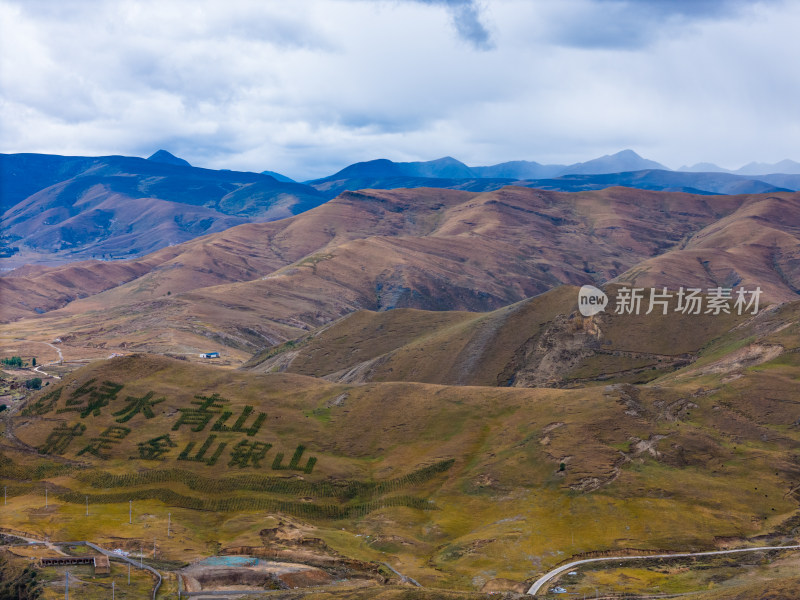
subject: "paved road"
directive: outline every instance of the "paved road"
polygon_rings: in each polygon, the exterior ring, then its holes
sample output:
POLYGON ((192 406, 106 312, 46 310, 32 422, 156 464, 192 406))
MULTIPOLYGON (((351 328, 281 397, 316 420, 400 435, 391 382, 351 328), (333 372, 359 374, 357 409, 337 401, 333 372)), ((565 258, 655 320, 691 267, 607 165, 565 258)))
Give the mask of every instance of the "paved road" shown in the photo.
POLYGON ((77 545, 85 545, 106 556, 127 562, 133 566, 150 572, 155 575, 157 580, 152 593, 153 600, 155 600, 158 590, 162 583, 162 576, 157 570, 134 559, 107 550, 97 545, 87 541, 80 541, 76 542, 56 542, 55 545, 66 545, 70 546, 77 545))
POLYGON ((13 530, 2 528, 2 532, 23 540, 31 545, 43 545, 57 553, 64 556, 70 556, 64 552, 55 544, 45 539, 39 539, 27 536, 13 530))
POLYGON ((667 554, 640 556, 614 557, 608 557, 585 559, 572 562, 561 566, 549 572, 536 581, 530 588, 527 593, 532 596, 536 596, 541 588, 550 580, 556 576, 566 571, 572 570, 576 566, 588 563, 603 561, 619 561, 640 560, 658 558, 674 558, 730 554, 737 553, 770 550, 784 550, 791 549, 795 550, 800 549, 800 545, 794 545, 792 546, 776 546, 745 548, 729 550, 711 551, 692 553, 667 554))
POLYGON ((404 575, 392 567, 392 566, 385 562, 380 564, 382 564, 392 571, 394 573, 399 576, 402 582, 406 583, 410 583, 417 587, 422 587, 421 584, 412 578, 404 575))
POLYGON ((65 556, 70 556, 57 547, 60 546, 68 546, 85 545, 106 556, 130 563, 132 566, 146 570, 154 574, 157 580, 152 593, 153 600, 155 600, 157 592, 162 583, 162 576, 157 570, 136 560, 107 550, 97 545, 87 541, 67 542, 56 542, 44 541, 29 537, 13 530, 5 530, 8 534, 24 540, 30 544, 41 544, 65 556))

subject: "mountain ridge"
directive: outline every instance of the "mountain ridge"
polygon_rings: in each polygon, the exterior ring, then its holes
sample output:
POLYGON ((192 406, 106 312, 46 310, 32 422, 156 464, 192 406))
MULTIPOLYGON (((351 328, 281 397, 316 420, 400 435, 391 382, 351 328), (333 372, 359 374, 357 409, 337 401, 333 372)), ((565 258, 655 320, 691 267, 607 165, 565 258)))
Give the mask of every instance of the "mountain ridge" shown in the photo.
POLYGON ((561 285, 601 284, 623 277, 642 286, 676 285, 706 287, 733 284, 763 288, 765 302, 794 300, 800 287, 797 192, 772 195, 708 196, 619 188, 573 193, 512 187, 481 193, 436 189, 349 192, 312 210, 286 220, 240 226, 165 249, 128 264, 130 270, 102 272, 90 264, 82 272, 92 277, 94 294, 79 300, 63 289, 60 269, 43 269, 26 276, 0 278, 0 290, 8 300, 3 309, 4 320, 25 319, 3 327, 32 333, 38 330, 81 331, 74 343, 93 344, 102 338, 107 346, 166 352, 190 347, 202 349, 211 338, 241 357, 301 335, 359 309, 383 311, 395 308, 480 311, 495 310, 561 285), (671 278, 662 276, 661 261, 670 266, 671 278))
POLYGON ((147 159, 119 156, 97 157, 66 157, 30 154, 0 155, 0 255, 9 269, 26 263, 59 264, 80 260, 133 258, 163 247, 247 222, 260 222, 289 217, 327 201, 348 190, 434 187, 475 192, 491 192, 510 184, 557 191, 599 190, 619 185, 653 190, 680 191, 696 194, 766 193, 800 189, 800 175, 778 174, 751 176, 722 172, 675 171, 647 168, 630 172, 616 169, 660 166, 629 150, 572 165, 543 165, 530 161, 514 161, 488 167, 470 167, 450 156, 430 161, 398 163, 383 159, 351 165, 329 177, 301 185, 276 172, 254 173, 196 168, 162 149, 147 159))

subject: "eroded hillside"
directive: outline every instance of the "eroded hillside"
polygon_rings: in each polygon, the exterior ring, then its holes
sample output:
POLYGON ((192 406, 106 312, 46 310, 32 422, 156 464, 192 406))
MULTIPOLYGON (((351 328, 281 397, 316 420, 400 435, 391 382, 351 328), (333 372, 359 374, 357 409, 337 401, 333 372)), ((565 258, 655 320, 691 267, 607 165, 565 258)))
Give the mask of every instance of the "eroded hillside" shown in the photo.
POLYGON ((381 311, 396 308, 479 311, 498 309, 561 285, 599 284, 616 279, 650 285, 727 285, 762 286, 765 301, 785 301, 796 297, 797 194, 769 196, 698 196, 617 188, 571 194, 508 187, 498 191, 476 194, 447 190, 403 190, 348 193, 307 213, 275 223, 245 225, 163 250, 113 271, 89 264, 80 273, 93 282, 84 293, 99 292, 51 311, 73 297, 64 292, 64 278, 74 273, 47 269, 0 279, 5 299, 4 314, 8 319, 38 311, 46 314, 14 323, 14 331, 31 340, 56 331, 78 348, 102 344, 104 349, 195 353, 213 344, 224 347, 238 360, 362 309, 381 311), (669 277, 647 263, 657 257, 670 263, 669 277), (751 231, 751 236, 733 236, 732 231, 751 231))

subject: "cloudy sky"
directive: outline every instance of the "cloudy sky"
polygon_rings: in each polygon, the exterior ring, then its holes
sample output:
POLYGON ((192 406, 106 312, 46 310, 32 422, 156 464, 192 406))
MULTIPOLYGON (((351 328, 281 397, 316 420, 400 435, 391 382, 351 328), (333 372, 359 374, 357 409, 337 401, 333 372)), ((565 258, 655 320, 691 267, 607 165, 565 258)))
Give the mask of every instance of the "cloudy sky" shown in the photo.
POLYGON ((398 160, 428 160, 449 154, 473 166, 521 159, 568 164, 627 148, 674 168, 706 160, 732 169, 751 161, 800 160, 800 2, 713 0, 158 0, 0 0, 0 152, 36 152, 83 155, 119 154, 145 156, 163 147, 199 166, 261 171, 269 168, 299 179, 323 176, 356 161, 383 157, 398 160))

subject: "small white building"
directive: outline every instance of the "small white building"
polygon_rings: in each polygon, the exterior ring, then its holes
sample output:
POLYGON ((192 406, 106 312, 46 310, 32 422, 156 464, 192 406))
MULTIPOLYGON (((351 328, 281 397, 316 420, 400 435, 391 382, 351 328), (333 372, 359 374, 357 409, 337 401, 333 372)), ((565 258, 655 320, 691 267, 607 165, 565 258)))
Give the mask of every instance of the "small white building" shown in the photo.
POLYGON ((201 356, 199 357, 208 359, 213 358, 217 358, 221 357, 219 352, 206 352, 208 353, 203 353, 199 355, 201 356))

